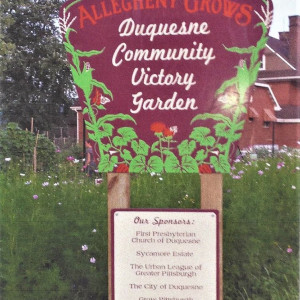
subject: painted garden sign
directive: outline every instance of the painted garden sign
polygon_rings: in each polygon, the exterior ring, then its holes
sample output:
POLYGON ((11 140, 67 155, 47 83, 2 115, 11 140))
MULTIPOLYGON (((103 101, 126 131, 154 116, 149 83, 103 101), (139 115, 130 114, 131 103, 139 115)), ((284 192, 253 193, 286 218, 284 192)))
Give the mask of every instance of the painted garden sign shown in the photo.
POLYGON ((261 52, 265 46, 269 29, 272 19, 272 4, 267 0, 78 0, 65 2, 60 13, 60 26, 73 77, 81 103, 89 137, 94 143, 94 150, 98 158, 100 172, 161 173, 225 173, 230 171, 231 158, 236 154, 236 146, 243 128, 247 111, 247 103, 260 66, 261 52))

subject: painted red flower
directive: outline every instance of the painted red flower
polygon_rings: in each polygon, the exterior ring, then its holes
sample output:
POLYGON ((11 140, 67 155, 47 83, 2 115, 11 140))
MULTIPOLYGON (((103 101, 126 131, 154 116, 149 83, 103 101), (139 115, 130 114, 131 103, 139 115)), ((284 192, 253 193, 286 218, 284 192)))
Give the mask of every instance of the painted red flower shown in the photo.
POLYGON ((208 174, 212 173, 212 170, 209 165, 205 164, 201 164, 203 165, 199 165, 198 169, 199 171, 199 173, 204 174, 208 174))
POLYGON ((126 164, 119 164, 116 170, 116 173, 128 173, 129 171, 129 166, 126 164))
POLYGON ((161 133, 166 129, 167 129, 166 125, 164 123, 160 122, 155 122, 151 124, 150 129, 152 131, 156 133, 161 133))
POLYGON ((94 96, 93 94, 92 100, 92 104, 96 104, 98 107, 101 103, 101 94, 99 90, 100 89, 95 89, 94 96))
POLYGON ((163 131, 163 135, 166 137, 170 137, 174 135, 174 134, 173 130, 172 132, 170 128, 165 128, 163 131))

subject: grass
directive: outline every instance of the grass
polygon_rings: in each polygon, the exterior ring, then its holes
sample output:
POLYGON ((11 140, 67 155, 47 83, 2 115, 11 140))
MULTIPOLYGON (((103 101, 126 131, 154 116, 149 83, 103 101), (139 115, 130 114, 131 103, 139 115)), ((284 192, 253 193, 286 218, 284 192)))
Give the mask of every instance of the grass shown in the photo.
MULTIPOLYGON (((79 172, 80 166, 73 162, 61 163, 56 172, 32 174, 31 172, 18 169, 17 165, 11 160, 0 173, 0 294, 3 299, 9 300, 28 299, 32 300, 49 299, 107 299, 107 199, 106 180, 99 186, 79 172), (87 245, 87 250, 83 251, 83 245, 87 245), (93 257, 96 261, 90 262, 93 257)), ((299 243, 299 163, 296 155, 283 154, 279 157, 263 159, 250 163, 246 161, 237 162, 231 173, 224 176, 224 299, 283 300, 299 299, 299 265, 298 261, 299 243)), ((131 208, 200 208, 200 187, 198 175, 157 174, 152 176, 148 175, 131 175, 131 208)))

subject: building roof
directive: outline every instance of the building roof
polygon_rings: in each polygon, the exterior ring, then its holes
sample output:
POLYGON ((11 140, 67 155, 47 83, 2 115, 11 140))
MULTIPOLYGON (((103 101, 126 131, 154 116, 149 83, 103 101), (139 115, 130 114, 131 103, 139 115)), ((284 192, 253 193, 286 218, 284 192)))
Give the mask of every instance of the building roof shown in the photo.
POLYGON ((269 38, 267 44, 268 46, 274 50, 274 51, 287 60, 288 60, 289 52, 288 45, 287 43, 273 37, 269 36, 269 38))
POLYGON ((300 106, 292 105, 282 105, 280 111, 276 111, 275 114, 276 114, 276 118, 281 119, 300 119, 300 106))

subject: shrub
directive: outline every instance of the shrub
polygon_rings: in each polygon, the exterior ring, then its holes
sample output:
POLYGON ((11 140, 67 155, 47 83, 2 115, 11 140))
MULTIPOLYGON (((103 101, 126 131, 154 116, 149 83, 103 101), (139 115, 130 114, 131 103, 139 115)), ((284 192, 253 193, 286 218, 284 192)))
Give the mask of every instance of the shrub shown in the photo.
POLYGON ((16 123, 8 123, 6 129, 0 131, 0 159, 2 162, 4 158, 11 158, 16 163, 20 163, 23 169, 29 166, 32 166, 33 162, 33 158, 34 148, 37 141, 37 165, 38 169, 48 169, 52 167, 55 163, 55 146, 49 139, 42 135, 39 135, 38 138, 30 132, 26 131, 20 129, 16 123))

